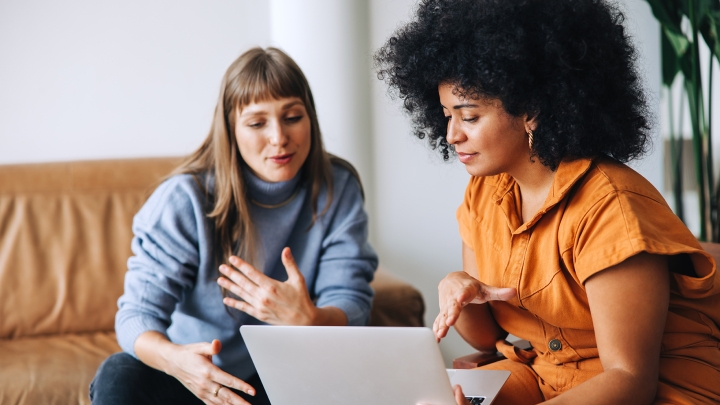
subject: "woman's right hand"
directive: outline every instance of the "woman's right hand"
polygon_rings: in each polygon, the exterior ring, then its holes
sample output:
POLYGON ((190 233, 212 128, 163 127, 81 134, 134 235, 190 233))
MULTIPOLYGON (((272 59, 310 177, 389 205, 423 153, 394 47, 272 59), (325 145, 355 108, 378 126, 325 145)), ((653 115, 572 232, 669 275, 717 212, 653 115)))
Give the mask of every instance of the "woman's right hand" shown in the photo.
POLYGON ((251 405, 229 388, 240 390, 251 395, 255 394, 254 388, 245 382, 223 371, 212 363, 212 356, 218 354, 222 348, 219 340, 214 340, 210 343, 199 343, 184 345, 176 345, 167 363, 166 373, 175 377, 188 389, 206 404, 216 404, 251 405))
POLYGON ((212 363, 212 356, 218 354, 222 347, 221 342, 216 339, 209 343, 205 342, 185 345, 179 345, 171 342, 163 335, 153 330, 142 334, 136 339, 135 350, 137 357, 146 364, 176 378, 189 390, 206 404, 214 404, 251 405, 229 388, 237 389, 254 397, 256 392, 253 387, 240 379, 225 372, 212 363))
POLYGON ((494 300, 500 300, 505 301, 510 299, 515 296, 516 292, 515 288, 501 288, 489 286, 483 283, 462 271, 449 273, 438 285, 440 311, 433 324, 433 330, 438 341, 447 335, 449 329, 458 319, 463 308, 470 303, 482 304, 494 300))

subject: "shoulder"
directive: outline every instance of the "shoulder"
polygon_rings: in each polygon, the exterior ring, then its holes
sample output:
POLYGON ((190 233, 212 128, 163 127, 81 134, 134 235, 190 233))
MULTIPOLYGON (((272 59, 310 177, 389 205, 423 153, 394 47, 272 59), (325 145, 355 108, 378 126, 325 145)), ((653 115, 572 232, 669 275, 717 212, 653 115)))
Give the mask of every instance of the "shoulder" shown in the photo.
POLYGON ((629 232, 633 232, 646 228, 652 223, 664 222, 668 226, 672 224, 681 225, 672 211, 659 191, 646 179, 630 167, 611 158, 595 158, 587 170, 570 189, 565 214, 565 221, 570 220, 578 226, 585 224, 592 220, 596 221, 602 219, 606 227, 611 223, 629 232))
POLYGON ((340 223, 367 220, 364 208, 364 193, 356 172, 352 166, 347 162, 337 163, 333 158, 332 171, 332 195, 328 195, 328 189, 324 186, 318 198, 317 205, 318 213, 325 212, 320 216, 321 222, 326 224, 332 228, 340 223), (330 199, 327 207, 328 198, 330 199))
POLYGON ((343 160, 339 161, 334 159, 332 163, 334 198, 340 197, 346 194, 356 195, 360 197, 361 200, 364 199, 364 195, 362 185, 357 170, 348 162, 343 160))
POLYGON ((206 183, 207 176, 202 175, 182 174, 177 174, 163 181, 151 195, 141 209, 136 218, 140 218, 146 221, 156 222, 162 217, 179 215, 184 216, 191 215, 196 212, 204 210, 208 202, 207 185, 202 183, 206 183))
POLYGON ((579 189, 583 189, 586 193, 592 193, 597 198, 601 198, 609 194, 618 193, 628 193, 638 197, 650 199, 660 204, 665 205, 665 200, 657 189, 645 178, 630 167, 611 158, 599 158, 594 160, 588 172, 581 181, 579 189))
POLYGON ((354 166, 345 160, 339 158, 335 158, 331 160, 331 164, 333 173, 334 181, 339 182, 345 182, 353 180, 358 181, 360 176, 354 166))
POLYGON ((563 251, 573 246, 577 274, 583 282, 592 274, 619 263, 643 251, 653 254, 672 255, 696 251, 699 246, 694 236, 673 212, 657 189, 641 175, 628 166, 611 159, 602 158, 595 160, 585 175, 578 181, 565 210, 559 241, 563 251))

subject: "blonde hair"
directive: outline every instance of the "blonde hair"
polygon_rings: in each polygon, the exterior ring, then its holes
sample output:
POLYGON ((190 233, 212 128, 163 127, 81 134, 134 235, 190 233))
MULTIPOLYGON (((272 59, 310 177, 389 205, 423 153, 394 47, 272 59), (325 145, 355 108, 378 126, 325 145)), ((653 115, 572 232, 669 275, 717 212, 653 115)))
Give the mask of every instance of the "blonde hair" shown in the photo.
MULTIPOLYGON (((271 47, 264 49, 257 47, 245 52, 230 65, 222 79, 221 89, 209 134, 200 147, 185 160, 171 175, 191 173, 209 195, 213 205, 212 211, 207 214, 215 223, 215 244, 220 247, 216 253, 216 265, 225 262, 229 256, 234 254, 257 266, 260 259, 259 249, 254 226, 248 207, 250 203, 242 174, 243 166, 235 135, 235 125, 238 111, 251 103, 290 97, 299 97, 303 102, 311 122, 311 144, 309 153, 303 165, 304 175, 311 183, 311 204, 313 208, 313 223, 326 212, 332 202, 333 186, 332 164, 336 163, 346 168, 360 181, 356 171, 349 163, 326 152, 323 145, 313 97, 307 81, 299 66, 281 50, 271 47), (199 175, 205 173, 214 174, 214 189, 212 193, 199 180, 199 175), (318 199, 323 186, 327 188, 327 199, 323 209, 318 215, 317 208, 318 199)), ((223 296, 228 293, 223 288, 223 296)))

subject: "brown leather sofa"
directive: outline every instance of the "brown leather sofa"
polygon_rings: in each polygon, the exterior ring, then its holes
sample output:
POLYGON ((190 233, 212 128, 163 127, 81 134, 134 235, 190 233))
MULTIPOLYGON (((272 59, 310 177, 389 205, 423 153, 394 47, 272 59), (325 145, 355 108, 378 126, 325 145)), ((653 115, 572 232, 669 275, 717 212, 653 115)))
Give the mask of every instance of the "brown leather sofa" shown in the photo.
MULTIPOLYGON (((99 364, 112 353, 119 351, 114 332, 114 316, 117 309, 116 302, 123 289, 123 280, 130 249, 132 218, 150 193, 179 161, 171 158, 140 159, 13 165, 0 166, 0 404, 89 404, 88 386, 99 364)), ((373 284, 376 294, 370 321, 372 325, 403 326, 422 326, 424 305, 421 294, 414 288, 379 269, 373 284)))

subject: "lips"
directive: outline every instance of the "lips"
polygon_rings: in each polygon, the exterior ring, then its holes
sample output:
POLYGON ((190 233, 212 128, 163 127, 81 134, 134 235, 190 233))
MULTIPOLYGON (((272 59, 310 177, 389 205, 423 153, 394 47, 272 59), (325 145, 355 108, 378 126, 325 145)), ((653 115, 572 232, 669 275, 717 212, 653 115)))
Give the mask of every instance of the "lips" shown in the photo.
POLYGON ((289 163, 292 159, 295 153, 289 153, 287 154, 282 154, 269 157, 268 159, 277 164, 282 165, 289 163))
POLYGON ((478 155, 477 153, 469 153, 457 152, 458 157, 460 161, 464 164, 465 164, 471 161, 474 157, 478 155))

